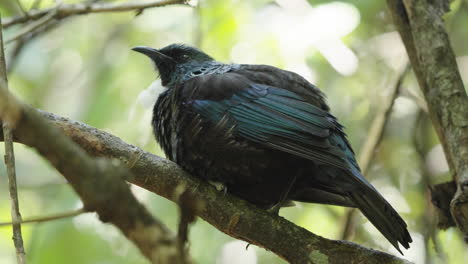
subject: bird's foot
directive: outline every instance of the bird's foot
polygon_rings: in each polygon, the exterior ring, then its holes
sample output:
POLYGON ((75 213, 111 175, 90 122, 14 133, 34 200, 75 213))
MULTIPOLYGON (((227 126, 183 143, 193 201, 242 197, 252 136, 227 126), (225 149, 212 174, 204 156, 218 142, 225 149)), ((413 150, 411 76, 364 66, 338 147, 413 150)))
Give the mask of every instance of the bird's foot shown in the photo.
POLYGON ((279 211, 281 207, 280 203, 275 204, 273 207, 272 207, 266 210, 270 213, 277 215, 279 215, 279 211))
POLYGON ((209 184, 215 187, 217 191, 223 191, 225 195, 227 191, 227 189, 226 184, 225 186, 222 182, 212 181, 208 181, 209 184))
POLYGON ((295 205, 295 203, 291 200, 286 200, 279 202, 270 208, 266 210, 269 212, 278 215, 279 213, 280 208, 285 207, 294 207, 295 205))

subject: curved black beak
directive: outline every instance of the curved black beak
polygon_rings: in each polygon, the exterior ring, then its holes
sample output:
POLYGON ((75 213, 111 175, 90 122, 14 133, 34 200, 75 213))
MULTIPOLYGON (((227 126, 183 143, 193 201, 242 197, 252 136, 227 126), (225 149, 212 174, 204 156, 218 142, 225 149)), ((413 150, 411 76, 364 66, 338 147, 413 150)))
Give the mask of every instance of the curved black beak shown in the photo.
POLYGON ((172 61, 174 60, 170 57, 162 53, 158 50, 150 47, 141 46, 137 46, 137 47, 132 48, 132 50, 143 54, 155 61, 161 60, 167 60, 172 61))

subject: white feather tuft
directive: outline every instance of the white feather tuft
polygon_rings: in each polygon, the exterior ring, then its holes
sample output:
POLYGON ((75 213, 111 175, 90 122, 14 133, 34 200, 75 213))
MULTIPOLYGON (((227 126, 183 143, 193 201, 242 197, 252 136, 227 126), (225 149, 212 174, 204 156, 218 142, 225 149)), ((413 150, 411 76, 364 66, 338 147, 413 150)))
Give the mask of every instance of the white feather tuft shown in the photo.
POLYGON ((167 88, 163 86, 162 87, 161 81, 159 78, 151 83, 149 87, 141 92, 140 93, 137 100, 140 105, 147 109, 148 108, 152 108, 160 94, 166 90, 167 88))

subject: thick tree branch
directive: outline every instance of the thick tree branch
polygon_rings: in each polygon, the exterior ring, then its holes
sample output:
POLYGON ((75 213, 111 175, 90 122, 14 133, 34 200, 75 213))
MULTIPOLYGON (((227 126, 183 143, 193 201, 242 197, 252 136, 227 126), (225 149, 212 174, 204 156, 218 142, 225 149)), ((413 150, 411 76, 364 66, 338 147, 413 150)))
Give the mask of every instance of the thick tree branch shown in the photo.
POLYGON ((49 14, 54 13, 52 18, 61 19, 70 16, 87 14, 92 13, 117 12, 124 12, 137 10, 140 11, 148 8, 179 4, 185 4, 186 0, 150 0, 152 1, 140 2, 110 3, 92 3, 94 2, 71 4, 64 4, 57 7, 39 10, 33 10, 26 13, 28 15, 10 18, 6 18, 3 23, 4 28, 7 28, 13 25, 39 19, 49 14))
MULTIPOLYGON (((117 158, 133 171, 133 177, 126 180, 177 203, 177 197, 173 194, 180 193, 177 186, 185 186, 186 190, 194 200, 201 201, 204 205, 202 209, 198 211, 199 216, 221 231, 231 236, 265 248, 273 252, 292 263, 374 263, 378 264, 395 263, 409 263, 406 261, 385 253, 365 248, 350 242, 329 240, 316 235, 282 218, 269 213, 233 196, 219 192, 214 187, 187 174, 174 163, 133 146, 110 134, 76 121, 71 120, 38 110, 40 115, 48 119, 90 154, 99 157, 117 158)), ((16 141, 27 145, 31 144, 19 130, 27 129, 27 124, 20 124, 28 120, 21 119, 14 134, 16 141)))
POLYGON ((457 191, 450 205, 452 215, 458 227, 468 238, 468 98, 459 73, 454 54, 441 16, 448 10, 448 1, 408 0, 387 0, 394 21, 405 45, 420 86, 428 105, 429 114, 440 139, 452 174, 457 185, 457 191))
POLYGON ((26 144, 33 147, 55 167, 67 180, 82 200, 86 211, 95 211, 103 222, 111 223, 120 229, 124 235, 136 245, 142 253, 146 257, 153 263, 180 263, 177 254, 177 244, 175 238, 163 224, 153 218, 142 204, 137 201, 124 181, 125 178, 131 178, 131 173, 126 169, 107 159, 90 157, 86 152, 45 119, 33 108, 23 105, 5 89, 5 82, 0 82, 0 118, 8 121, 15 132, 14 136, 21 139, 26 144))

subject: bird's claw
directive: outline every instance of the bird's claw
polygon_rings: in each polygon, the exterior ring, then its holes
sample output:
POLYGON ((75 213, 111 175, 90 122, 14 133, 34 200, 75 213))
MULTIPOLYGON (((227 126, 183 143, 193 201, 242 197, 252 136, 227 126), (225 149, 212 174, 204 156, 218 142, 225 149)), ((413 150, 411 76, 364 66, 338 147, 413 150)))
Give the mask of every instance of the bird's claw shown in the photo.
POLYGON ((276 204, 270 208, 266 210, 268 211, 267 212, 277 215, 279 215, 279 211, 281 207, 281 205, 282 204, 278 203, 276 204))
POLYGON ((222 182, 212 181, 208 181, 209 184, 215 187, 217 191, 223 191, 225 195, 227 193, 227 189, 226 184, 225 186, 222 182))
POLYGON ((295 203, 291 200, 286 200, 279 202, 270 208, 266 210, 273 214, 274 214, 278 215, 279 213, 280 208, 285 207, 291 207, 295 206, 295 203))

